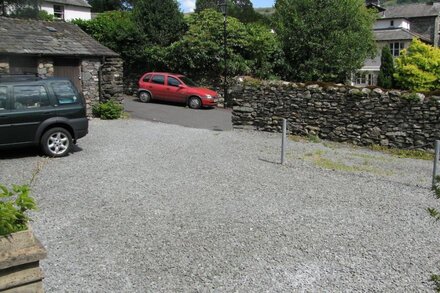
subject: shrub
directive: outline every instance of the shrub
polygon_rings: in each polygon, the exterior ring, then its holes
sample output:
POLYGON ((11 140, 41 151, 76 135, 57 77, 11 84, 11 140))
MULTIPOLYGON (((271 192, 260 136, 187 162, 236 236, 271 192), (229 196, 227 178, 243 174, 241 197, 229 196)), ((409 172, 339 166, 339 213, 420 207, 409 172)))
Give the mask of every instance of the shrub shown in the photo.
POLYGON ((12 190, 8 190, 4 185, 0 185, 0 236, 8 235, 15 232, 22 231, 27 229, 27 223, 32 220, 27 215, 27 211, 36 209, 36 205, 34 199, 29 195, 30 189, 28 185, 13 185, 12 190))
POLYGON ((388 89, 392 88, 394 83, 394 78, 393 76, 395 71, 394 66, 393 56, 392 55, 389 47, 388 46, 384 46, 382 50, 381 59, 381 63, 380 70, 377 82, 379 86, 383 88, 388 89))
POLYGON ((122 114, 123 110, 123 106, 119 103, 113 100, 109 100, 109 101, 103 103, 95 104, 92 109, 92 111, 93 115, 102 119, 110 119, 108 120, 116 119, 120 118, 122 114))
POLYGON ((423 43, 419 39, 414 39, 410 46, 406 49, 402 51, 401 55, 395 60, 396 64, 396 72, 394 76, 398 86, 404 89, 407 89, 415 91, 428 91, 440 88, 440 49, 431 46, 423 43))

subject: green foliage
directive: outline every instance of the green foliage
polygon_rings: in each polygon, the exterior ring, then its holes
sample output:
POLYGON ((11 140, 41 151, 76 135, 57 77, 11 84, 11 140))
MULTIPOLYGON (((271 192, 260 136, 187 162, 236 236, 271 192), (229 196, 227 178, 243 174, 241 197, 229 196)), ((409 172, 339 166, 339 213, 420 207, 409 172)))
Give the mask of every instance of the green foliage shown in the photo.
POLYGON ((432 281, 434 285, 434 290, 439 293, 440 291, 440 275, 433 274, 430 279, 431 283, 432 281))
POLYGON ((440 88, 440 49, 434 47, 423 43, 419 39, 414 39, 408 48, 402 51, 400 56, 395 60, 396 64, 396 72, 394 75, 396 81, 399 87, 406 89, 417 91, 428 91, 438 89, 440 88))
POLYGON ((152 45, 156 45, 167 46, 178 40, 180 36, 185 30, 185 25, 183 13, 179 11, 179 6, 177 0, 137 0, 134 5, 133 12, 134 22, 140 30, 141 34, 139 37, 143 36, 144 43, 152 45))
POLYGON ((0 0, 0 16, 8 16, 18 18, 29 18, 38 19, 39 13, 39 7, 42 0, 0 0))
POLYGON ((46 21, 54 21, 54 15, 50 14, 46 11, 42 10, 40 10, 38 15, 38 19, 46 21))
POLYGON ((8 190, 4 185, 0 185, 0 236, 2 236, 27 229, 27 224, 30 220, 26 213, 30 210, 36 210, 36 205, 34 199, 29 195, 30 189, 28 185, 13 185, 12 190, 8 190))
POLYGON ((288 66, 288 77, 293 80, 300 81, 325 81, 344 82, 350 73, 361 67, 365 59, 375 53, 376 47, 372 31, 372 26, 376 18, 376 14, 366 8, 364 0, 329 0, 325 1, 307 0, 277 0, 275 5, 276 11, 274 15, 275 30, 280 37, 288 66))
POLYGON ((119 103, 118 102, 113 100, 109 100, 109 101, 102 103, 95 104, 92 109, 92 112, 95 117, 98 117, 102 119, 109 120, 117 119, 121 118, 121 116, 123 112, 123 106, 119 103))
POLYGON ((434 154, 430 152, 423 150, 417 150, 392 148, 385 146, 376 145, 372 145, 370 148, 375 151, 378 151, 389 154, 396 157, 401 158, 407 158, 414 159, 427 160, 431 161, 434 157, 434 154))
MULTIPOLYGON (((223 14, 210 9, 191 15, 187 20, 188 30, 180 41, 173 43, 168 49, 167 56, 168 64, 172 71, 178 71, 187 74, 196 79, 207 78, 211 80, 217 79, 224 70, 224 59, 223 31, 218 29, 223 27, 223 14)), ((227 36, 227 45, 228 75, 232 76, 242 74, 268 78, 272 76, 275 68, 282 66, 283 62, 281 49, 275 35, 271 33, 269 28, 260 24, 243 24, 236 18, 228 17, 227 36)))
POLYGON ((394 66, 394 62, 393 57, 390 49, 387 45, 382 48, 381 57, 381 63, 380 70, 377 83, 381 87, 387 89, 393 88, 394 81, 394 77, 393 76, 395 71, 394 66))
POLYGON ((118 0, 88 0, 89 4, 93 7, 91 8, 92 12, 97 12, 99 13, 107 11, 122 10, 124 6, 124 1, 118 0))
POLYGON ((421 100, 418 94, 416 93, 408 93, 403 95, 402 94, 402 98, 409 101, 416 102, 420 102, 421 100))
MULTIPOLYGON (((267 17, 261 14, 257 13, 254 9, 251 0, 227 0, 227 15, 239 19, 242 23, 247 23, 258 22, 267 23, 267 17)), ((198 13, 204 10, 209 9, 219 11, 218 0, 196 0, 196 5, 195 12, 198 13)))

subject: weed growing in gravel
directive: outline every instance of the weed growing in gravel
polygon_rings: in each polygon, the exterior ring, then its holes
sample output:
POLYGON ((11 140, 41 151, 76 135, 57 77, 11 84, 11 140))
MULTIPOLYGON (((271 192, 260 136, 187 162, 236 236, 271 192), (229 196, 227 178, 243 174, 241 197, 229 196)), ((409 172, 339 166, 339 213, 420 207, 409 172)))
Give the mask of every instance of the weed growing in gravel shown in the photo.
POLYGON ((378 169, 373 167, 370 162, 366 161, 363 162, 362 165, 347 165, 342 162, 329 159, 322 156, 325 152, 321 150, 319 150, 313 153, 308 153, 304 156, 307 157, 316 165, 322 168, 327 169, 348 172, 366 172, 381 175, 387 175, 387 176, 391 175, 391 172, 378 169))
POLYGON ((306 142, 317 143, 321 142, 321 139, 316 135, 312 135, 310 134, 306 136, 296 135, 290 135, 289 134, 288 139, 293 141, 296 142, 306 142))
POLYGON ((433 160, 434 156, 434 154, 430 152, 423 150, 409 150, 393 148, 377 145, 373 145, 369 148, 375 151, 379 151, 396 157, 403 158, 419 159, 424 160, 433 160))

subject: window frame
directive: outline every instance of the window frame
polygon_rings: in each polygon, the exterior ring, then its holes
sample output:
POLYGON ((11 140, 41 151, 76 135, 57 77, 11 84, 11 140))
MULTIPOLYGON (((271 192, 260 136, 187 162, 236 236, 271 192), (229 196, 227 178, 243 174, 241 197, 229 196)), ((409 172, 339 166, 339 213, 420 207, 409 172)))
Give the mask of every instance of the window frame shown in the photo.
POLYGON ((398 57, 400 56, 400 52, 404 49, 405 49, 405 46, 404 42, 390 42, 389 45, 390 50, 393 57, 398 57))
POLYGON ((182 83, 182 82, 177 78, 173 76, 167 76, 167 85, 170 86, 174 87, 178 87, 183 84, 182 83), (169 83, 169 79, 171 78, 178 82, 178 84, 177 85, 173 85, 169 83))
POLYGON ((56 80, 50 82, 50 88, 56 103, 59 106, 75 105, 82 104, 80 93, 78 92, 76 88, 73 83, 67 80, 56 80), (57 93, 54 86, 58 83, 65 83, 69 85, 73 93, 75 94, 76 100, 73 101, 75 102, 69 103, 60 103, 59 95, 57 93))
POLYGON ((5 88, 5 98, 6 96, 5 103, 5 108, 0 108, 0 112, 4 112, 12 110, 10 108, 10 99, 9 90, 9 86, 0 86, 0 88, 5 88))
MULTIPOLYGON (((10 110, 15 111, 35 111, 41 109, 45 109, 49 107, 52 107, 51 97, 50 96, 50 92, 47 87, 43 84, 34 84, 30 85, 14 85, 11 87, 10 104, 10 110), (41 88, 44 89, 46 98, 47 100, 47 105, 41 106, 42 105, 36 106, 26 106, 27 105, 20 102, 17 102, 17 99, 15 89, 18 88, 23 88, 25 87, 39 87, 41 91, 41 88), (16 103, 19 103, 25 107, 22 108, 16 108, 16 103)), ((40 93, 39 102, 41 102, 41 92, 40 93)))
POLYGON ((60 20, 65 20, 65 9, 64 5, 56 4, 54 4, 53 7, 54 14, 54 18, 60 20), (59 8, 59 10, 57 9, 55 8, 59 8), (59 15, 61 16, 56 16, 59 15))
POLYGON ((165 75, 161 74, 156 74, 152 76, 150 80, 150 83, 154 83, 153 84, 165 86, 165 75), (156 77, 159 77, 160 75, 163 79, 162 83, 158 83, 154 81, 155 76, 156 77))

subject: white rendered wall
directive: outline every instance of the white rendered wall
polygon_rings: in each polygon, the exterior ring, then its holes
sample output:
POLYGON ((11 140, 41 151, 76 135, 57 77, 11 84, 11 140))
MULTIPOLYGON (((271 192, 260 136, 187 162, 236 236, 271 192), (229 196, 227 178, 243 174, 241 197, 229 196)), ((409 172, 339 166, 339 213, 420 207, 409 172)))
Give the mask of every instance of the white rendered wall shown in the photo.
MULTIPOLYGON (((91 9, 87 7, 83 7, 75 6, 64 5, 64 19, 65 21, 69 21, 75 19, 91 20, 91 9)), ((54 8, 53 10, 54 3, 43 2, 41 5, 41 10, 47 11, 49 15, 50 14, 53 15, 54 13, 54 8)))
POLYGON ((409 30, 410 28, 410 23, 405 19, 380 19, 376 21, 374 25, 374 29, 380 29, 397 28, 401 28, 409 30), (391 21, 393 21, 393 26, 391 26, 391 21))

